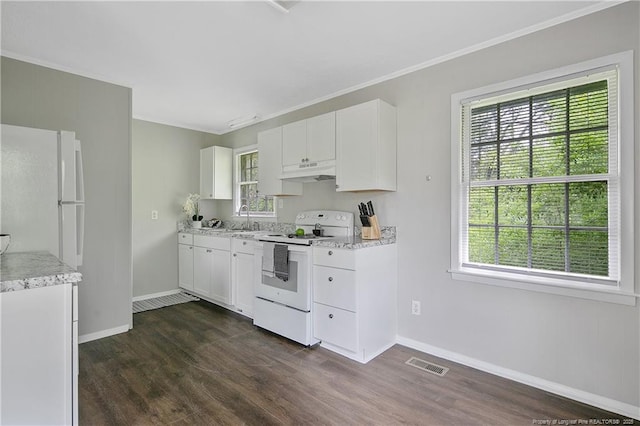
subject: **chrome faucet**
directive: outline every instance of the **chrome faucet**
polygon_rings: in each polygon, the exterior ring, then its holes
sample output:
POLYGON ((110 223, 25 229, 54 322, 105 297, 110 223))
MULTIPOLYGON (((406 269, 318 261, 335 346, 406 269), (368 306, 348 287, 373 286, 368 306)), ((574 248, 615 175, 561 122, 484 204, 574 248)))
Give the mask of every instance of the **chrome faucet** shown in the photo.
POLYGON ((242 205, 241 205, 238 211, 238 215, 240 218, 243 208, 244 208, 246 212, 246 226, 243 228, 248 230, 250 229, 249 222, 249 209, 248 205, 244 204, 242 205))

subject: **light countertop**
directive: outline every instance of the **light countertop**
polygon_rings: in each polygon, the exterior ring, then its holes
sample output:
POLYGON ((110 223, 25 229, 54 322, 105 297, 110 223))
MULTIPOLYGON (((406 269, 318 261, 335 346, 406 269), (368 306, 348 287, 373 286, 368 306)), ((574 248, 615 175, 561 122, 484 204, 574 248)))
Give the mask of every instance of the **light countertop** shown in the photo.
POLYGON ((58 258, 47 252, 19 252, 11 253, 5 253, 0 256, 0 292, 16 291, 63 284, 72 283, 79 283, 82 279, 82 275, 74 269, 63 263, 58 258))

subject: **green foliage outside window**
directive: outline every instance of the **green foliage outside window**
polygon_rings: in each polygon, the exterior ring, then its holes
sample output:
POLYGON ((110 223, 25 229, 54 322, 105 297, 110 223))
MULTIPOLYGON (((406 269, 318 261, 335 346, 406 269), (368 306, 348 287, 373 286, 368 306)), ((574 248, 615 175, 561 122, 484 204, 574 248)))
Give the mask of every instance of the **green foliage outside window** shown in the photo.
POLYGON ((273 197, 267 196, 260 196, 258 190, 258 151, 253 151, 239 155, 239 175, 240 205, 248 205, 250 213, 269 213, 274 212, 273 197))
POLYGON ((608 181, 602 176, 608 173, 609 156, 608 123, 609 118, 607 79, 597 82, 471 109, 469 160, 468 225, 468 260, 473 263, 508 266, 602 276, 608 276, 608 181))

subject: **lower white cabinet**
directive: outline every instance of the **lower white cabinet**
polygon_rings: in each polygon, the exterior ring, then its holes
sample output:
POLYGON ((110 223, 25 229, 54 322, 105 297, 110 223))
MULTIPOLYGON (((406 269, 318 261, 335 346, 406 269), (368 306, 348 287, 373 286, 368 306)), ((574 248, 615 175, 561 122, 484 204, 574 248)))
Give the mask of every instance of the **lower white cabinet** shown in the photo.
POLYGON ((179 263, 178 272, 178 279, 180 287, 190 291, 194 290, 194 249, 193 245, 182 244, 178 244, 178 259, 179 263))
POLYGON ((390 244, 353 250, 318 247, 313 248, 313 298, 314 337, 322 341, 322 346, 355 360, 365 363, 394 345, 397 332, 397 252, 396 244, 390 244))
POLYGON ((0 334, 0 375, 2 379, 0 397, 0 425, 28 424, 47 425, 65 425, 78 424, 77 399, 78 350, 77 331, 77 285, 68 283, 57 285, 0 293, 0 322, 2 326, 0 334))
POLYGON ((205 300, 216 303, 250 317, 253 315, 253 301, 254 297, 253 282, 255 278, 254 263, 254 253, 255 241, 250 239, 223 237, 203 235, 196 235, 186 232, 179 232, 178 237, 178 277, 179 287, 205 300))
POLYGON ((230 239, 226 237, 205 236, 201 235, 194 235, 194 263, 193 270, 194 292, 206 297, 210 298, 214 301, 229 305, 233 303, 232 298, 230 274, 231 265, 230 262, 231 257, 230 252, 230 239))
POLYGON ((250 240, 234 238, 232 241, 232 286, 234 293, 234 302, 235 310, 249 317, 253 317, 254 289, 253 291, 254 269, 254 254, 255 242, 250 240))

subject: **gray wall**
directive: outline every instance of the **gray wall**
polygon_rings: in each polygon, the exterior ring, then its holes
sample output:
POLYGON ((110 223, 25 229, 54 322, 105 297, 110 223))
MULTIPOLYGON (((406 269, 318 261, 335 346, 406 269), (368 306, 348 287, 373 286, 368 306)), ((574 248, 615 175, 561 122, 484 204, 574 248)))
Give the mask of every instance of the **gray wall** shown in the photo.
MULTIPOLYGON (((138 120, 133 120, 132 143, 132 176, 133 198, 132 205, 133 235, 132 243, 133 259, 133 296, 143 296, 178 289, 176 222, 185 218, 182 208, 188 193, 199 193, 199 152, 200 148, 219 144, 220 136, 201 132, 138 120), (151 220, 151 210, 158 210, 158 220, 151 220)), ((215 209, 211 201, 202 201, 203 209, 207 210, 207 215, 212 216, 215 209)))
MULTIPOLYGON (((320 207, 356 211, 355 201, 373 199, 382 224, 397 224, 399 261, 399 336, 416 345, 440 349, 491 365, 505 372, 512 371, 563 385, 636 407, 640 406, 640 308, 451 280, 447 270, 450 264, 450 96, 455 93, 627 50, 635 50, 636 118, 640 108, 638 84, 639 31, 640 3, 630 2, 583 18, 513 40, 280 117, 222 136, 226 144, 236 147, 256 142, 256 132, 303 118, 377 98, 384 99, 398 107, 398 189, 395 193, 343 194, 334 192, 331 182, 305 184, 303 196, 286 198, 279 214, 279 221, 292 222, 298 210, 320 207), (411 300, 422 301, 422 316, 411 315, 411 300), (425 175, 433 176, 427 183, 425 175)), ((636 258, 640 259, 638 194, 640 185, 636 183, 635 240, 636 258)), ((640 132, 636 121, 636 152, 640 132)), ((636 182, 640 172, 636 155, 636 182)), ((636 281, 636 294, 640 288, 636 281)))
POLYGON ((85 176, 86 215, 84 265, 78 269, 84 275, 79 290, 79 335, 83 336, 114 329, 125 330, 132 322, 131 305, 131 143, 131 89, 7 58, 1 57, 2 123, 42 129, 75 131, 82 144, 85 176))

